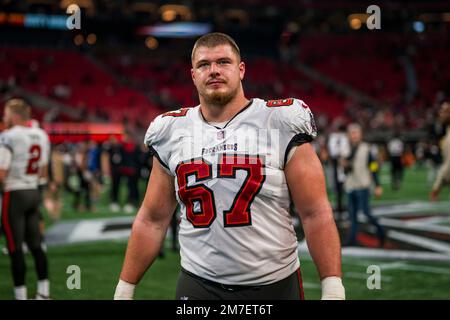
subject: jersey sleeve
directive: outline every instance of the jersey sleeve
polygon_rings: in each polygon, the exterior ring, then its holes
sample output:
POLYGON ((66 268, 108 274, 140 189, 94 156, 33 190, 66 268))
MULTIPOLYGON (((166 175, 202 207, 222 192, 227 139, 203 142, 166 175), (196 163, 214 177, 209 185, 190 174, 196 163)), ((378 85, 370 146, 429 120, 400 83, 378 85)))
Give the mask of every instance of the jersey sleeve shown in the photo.
POLYGON ((157 157, 159 161, 166 170, 171 174, 170 170, 168 165, 171 151, 170 150, 170 128, 171 124, 170 117, 165 117, 164 114, 156 117, 150 124, 145 135, 144 144, 149 148, 150 152, 153 156, 157 157))
POLYGON ((10 168, 11 164, 13 150, 11 145, 11 141, 8 136, 4 133, 0 134, 0 169, 3 170, 7 170, 10 168))
POLYGON ((0 134, 0 147, 8 149, 12 153, 13 151, 12 144, 12 140, 5 132, 0 134))
POLYGON ((289 152, 294 147, 306 143, 312 142, 317 135, 317 131, 313 114, 307 104, 302 100, 290 98, 282 100, 282 103, 273 103, 267 102, 267 107, 274 108, 274 113, 271 124, 273 129, 278 129, 279 135, 280 155, 282 168, 286 164, 289 152))

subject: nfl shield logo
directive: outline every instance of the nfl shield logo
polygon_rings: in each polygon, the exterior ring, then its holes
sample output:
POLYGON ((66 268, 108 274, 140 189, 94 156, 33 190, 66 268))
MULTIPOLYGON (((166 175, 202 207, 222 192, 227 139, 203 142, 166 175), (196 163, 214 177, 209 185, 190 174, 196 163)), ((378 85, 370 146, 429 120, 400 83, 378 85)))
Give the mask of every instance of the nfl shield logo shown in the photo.
POLYGON ((225 137, 225 131, 221 130, 222 131, 217 132, 217 139, 219 140, 223 140, 225 137))

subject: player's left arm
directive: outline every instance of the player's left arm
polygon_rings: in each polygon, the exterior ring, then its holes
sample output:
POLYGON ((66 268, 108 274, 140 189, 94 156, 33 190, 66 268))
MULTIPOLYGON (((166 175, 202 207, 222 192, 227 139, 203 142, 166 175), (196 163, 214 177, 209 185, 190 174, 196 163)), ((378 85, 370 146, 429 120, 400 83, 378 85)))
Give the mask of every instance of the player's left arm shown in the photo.
POLYGON ((42 152, 40 161, 39 172, 39 184, 45 184, 48 182, 49 174, 49 167, 50 153, 51 147, 49 138, 47 134, 42 129, 42 152))
POLYGON ((345 299, 345 291, 341 280, 342 276, 341 265, 341 249, 340 240, 326 191, 325 180, 322 166, 313 147, 308 143, 304 143, 296 148, 292 156, 287 163, 285 167, 285 174, 291 196, 298 211, 301 219, 307 243, 310 253, 316 265, 322 284, 322 299, 345 299))

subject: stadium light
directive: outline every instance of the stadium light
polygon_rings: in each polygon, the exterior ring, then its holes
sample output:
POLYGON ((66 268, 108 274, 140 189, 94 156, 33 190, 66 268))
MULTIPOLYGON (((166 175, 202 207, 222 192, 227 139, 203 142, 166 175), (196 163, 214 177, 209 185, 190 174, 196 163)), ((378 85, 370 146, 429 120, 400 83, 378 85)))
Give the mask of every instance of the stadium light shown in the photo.
POLYGON ((368 15, 366 14, 360 13, 356 13, 354 14, 350 14, 347 18, 347 20, 351 29, 356 30, 360 29, 363 23, 364 23, 367 21, 368 15))
POLYGON ((424 32, 425 28, 425 24, 421 21, 415 21, 413 24, 413 28, 415 32, 420 33, 424 32))
POLYGON ((190 9, 186 6, 182 5, 164 5, 160 7, 159 11, 161 15, 162 20, 166 22, 170 22, 175 20, 178 14, 184 21, 188 21, 192 19, 192 13, 190 9))
POLYGON ((357 30, 361 28, 362 23, 360 19, 356 18, 354 18, 350 20, 350 26, 353 30, 357 30))
POLYGON ((180 22, 175 22, 177 23, 161 24, 153 26, 145 26, 141 27, 136 30, 136 34, 140 35, 144 35, 162 38, 185 38, 196 37, 207 33, 212 30, 212 25, 204 23, 180 22))
POLYGON ((170 22, 175 20, 177 15, 176 11, 169 9, 162 12, 162 20, 166 22, 170 22))
POLYGON ((94 34, 92 33, 88 35, 86 39, 86 40, 89 45, 91 45, 95 44, 97 40, 97 36, 94 34))
POLYGON ((152 37, 148 37, 145 41, 145 43, 146 47, 152 50, 156 49, 157 48, 159 44, 156 38, 152 37))
POLYGON ((82 45, 84 41, 84 39, 83 35, 79 34, 75 36, 74 39, 74 44, 78 46, 82 45))

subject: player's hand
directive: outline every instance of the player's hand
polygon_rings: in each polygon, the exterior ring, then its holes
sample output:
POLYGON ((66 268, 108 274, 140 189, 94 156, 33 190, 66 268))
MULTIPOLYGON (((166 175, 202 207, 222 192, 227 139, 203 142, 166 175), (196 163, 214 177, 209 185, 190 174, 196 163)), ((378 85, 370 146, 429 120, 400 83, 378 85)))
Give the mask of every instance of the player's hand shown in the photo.
POLYGON ((120 279, 115 291, 114 300, 133 300, 134 295, 135 285, 127 282, 120 279))
POLYGON ((330 276, 332 277, 328 277, 324 278, 321 282, 322 288, 322 295, 321 300, 345 300, 345 289, 342 283, 342 282, 341 278, 334 276, 330 276))
POLYGON ((438 200, 438 198, 440 191, 439 189, 433 189, 430 194, 430 201, 433 201, 434 202, 438 200))
POLYGON ((375 189, 375 196, 376 198, 380 198, 382 196, 383 192, 383 188, 381 186, 377 186, 375 189))

